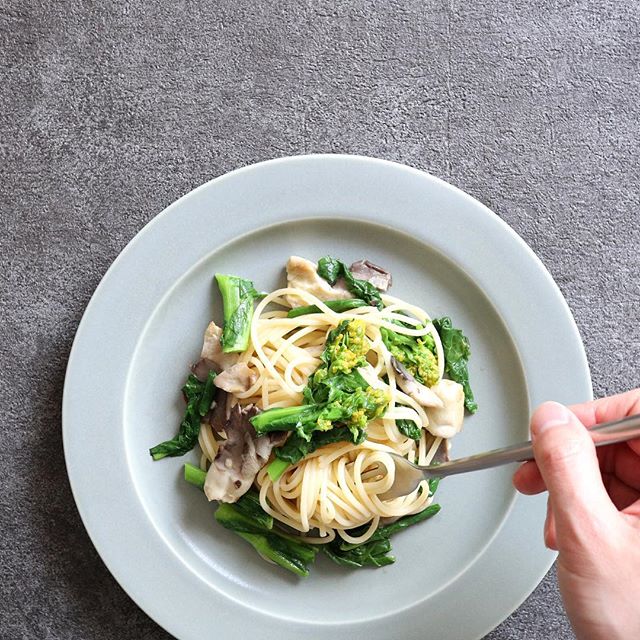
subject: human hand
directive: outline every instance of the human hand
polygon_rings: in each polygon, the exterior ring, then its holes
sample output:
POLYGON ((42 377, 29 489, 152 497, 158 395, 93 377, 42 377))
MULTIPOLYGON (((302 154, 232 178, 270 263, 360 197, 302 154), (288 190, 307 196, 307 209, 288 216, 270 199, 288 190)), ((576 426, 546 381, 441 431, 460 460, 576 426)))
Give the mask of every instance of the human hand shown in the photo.
POLYGON ((529 495, 549 490, 547 516, 544 528, 545 545, 559 552, 557 568, 559 585, 566 610, 579 640, 632 640, 640 637, 640 439, 596 449, 586 427, 640 413, 640 388, 623 394, 567 408, 560 404, 549 402, 542 405, 533 414, 531 425, 535 461, 525 463, 514 474, 513 483, 518 490, 529 495))

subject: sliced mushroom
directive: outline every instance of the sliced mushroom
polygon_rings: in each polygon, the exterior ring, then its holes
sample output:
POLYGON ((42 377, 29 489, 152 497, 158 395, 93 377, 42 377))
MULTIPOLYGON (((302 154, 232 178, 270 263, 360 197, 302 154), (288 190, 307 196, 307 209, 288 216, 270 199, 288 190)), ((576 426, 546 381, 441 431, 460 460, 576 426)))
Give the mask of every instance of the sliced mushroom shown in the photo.
MULTIPOLYGON (((340 279, 333 287, 317 273, 317 265, 313 262, 297 256, 291 256, 286 264, 287 278, 287 283, 289 287, 301 289, 310 293, 323 301, 327 300, 348 299, 353 297, 340 279)), ((303 306, 307 303, 296 296, 287 296, 288 303, 293 307, 303 306)))
POLYGON ((200 358, 192 368, 193 373, 201 380, 205 380, 210 370, 214 370, 218 372, 225 370, 236 364, 239 356, 237 353, 223 353, 222 346, 220 340, 222 333, 222 328, 218 327, 215 322, 211 322, 207 327, 205 331, 203 345, 200 358))
POLYGON ((391 356, 391 363, 398 376, 396 380, 401 390, 412 398, 419 404, 425 407, 433 407, 442 408, 444 405, 442 399, 433 391, 434 387, 430 388, 418 382, 406 368, 406 367, 393 356, 391 356))
POLYGON ((386 292, 392 284, 392 277, 390 272, 379 266, 365 259, 352 263, 349 269, 352 275, 358 279, 367 281, 381 291, 386 292))
POLYGON ((228 418, 227 409, 227 393, 221 389, 217 389, 213 408, 208 413, 204 419, 210 424, 213 430, 217 434, 221 434, 224 430, 228 418))
POLYGON ((427 415, 429 420, 428 431, 434 435, 445 438, 451 438, 461 430, 464 416, 464 391, 462 386, 456 382, 446 379, 441 379, 438 383, 431 388, 443 403, 443 407, 435 407, 427 409, 427 415))
POLYGON ((252 485, 258 472, 267 461, 274 446, 280 446, 286 437, 287 433, 277 432, 258 437, 249 420, 260 411, 253 405, 243 408, 237 405, 232 408, 224 429, 227 437, 221 444, 217 454, 209 469, 205 480, 204 491, 208 499, 232 503, 237 501, 252 485))
POLYGON ((216 376, 214 383, 216 387, 232 394, 243 393, 249 390, 255 382, 257 378, 256 373, 249 368, 245 363, 236 363, 216 376))
POLYGON ((200 358, 196 363, 192 365, 191 370, 196 377, 200 380, 205 381, 210 371, 213 370, 219 371, 218 367, 211 361, 200 358))

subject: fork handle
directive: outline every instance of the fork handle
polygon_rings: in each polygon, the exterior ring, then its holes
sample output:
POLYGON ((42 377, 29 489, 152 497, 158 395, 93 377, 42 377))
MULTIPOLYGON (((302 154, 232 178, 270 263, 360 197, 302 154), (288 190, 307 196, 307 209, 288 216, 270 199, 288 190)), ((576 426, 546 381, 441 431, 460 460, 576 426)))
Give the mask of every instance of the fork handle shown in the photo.
MULTIPOLYGON (((494 467, 513 462, 522 462, 534 459, 532 442, 526 442, 443 463, 437 466, 434 475, 441 477, 494 467)), ((640 438, 640 413, 620 420, 600 424, 588 430, 596 447, 627 441, 636 438, 640 438)))

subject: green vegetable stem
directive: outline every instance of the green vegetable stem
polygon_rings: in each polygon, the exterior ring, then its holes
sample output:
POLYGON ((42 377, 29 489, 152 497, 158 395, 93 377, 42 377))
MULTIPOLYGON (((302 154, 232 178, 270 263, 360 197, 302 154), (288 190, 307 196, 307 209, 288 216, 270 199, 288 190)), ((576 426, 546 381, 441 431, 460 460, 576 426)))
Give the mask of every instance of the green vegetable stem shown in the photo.
POLYGON ((305 577, 309 575, 308 565, 314 561, 317 550, 309 545, 292 542, 275 533, 264 534, 236 531, 241 537, 251 544, 261 557, 276 564, 301 577, 305 577))
POLYGON ((416 441, 420 440, 422 430, 421 426, 412 420, 406 419, 396 419, 396 425, 398 429, 403 435, 416 441))
POLYGON ((254 311, 254 301, 266 295, 256 291, 252 281, 235 276, 216 274, 215 278, 221 293, 223 302, 224 323, 221 341, 224 353, 237 352, 243 352, 248 348, 251 322, 254 311))
MULTIPOLYGON (((343 300, 330 300, 324 302, 333 312, 342 313, 357 308, 368 306, 364 300, 360 299, 347 299, 343 300)), ((287 318, 295 318, 303 315, 320 313, 321 311, 319 307, 315 305, 309 305, 293 308, 287 314, 287 318)))
POLYGON ((198 467, 195 466, 187 462, 184 466, 184 477, 187 482, 203 490, 206 477, 206 472, 198 467))
POLYGON ((385 539, 373 541, 368 541, 360 545, 354 545, 352 549, 347 551, 342 550, 339 543, 335 544, 337 539, 328 544, 323 546, 323 552, 337 564, 352 568, 358 568, 368 566, 379 567, 394 563, 396 558, 391 555, 387 555, 391 550, 391 544, 389 540, 385 539))

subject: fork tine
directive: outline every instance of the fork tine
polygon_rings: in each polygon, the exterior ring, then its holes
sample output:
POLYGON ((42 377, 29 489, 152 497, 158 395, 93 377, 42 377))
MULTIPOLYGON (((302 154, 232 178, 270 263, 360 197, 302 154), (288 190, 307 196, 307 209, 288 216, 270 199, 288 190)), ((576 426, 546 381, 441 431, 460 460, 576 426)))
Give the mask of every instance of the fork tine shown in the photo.
POLYGON ((389 500, 410 494, 417 488, 421 481, 426 479, 432 475, 429 471, 426 471, 418 467, 403 457, 395 453, 391 453, 395 463, 395 478, 393 484, 389 490, 379 496, 381 500, 389 500))

